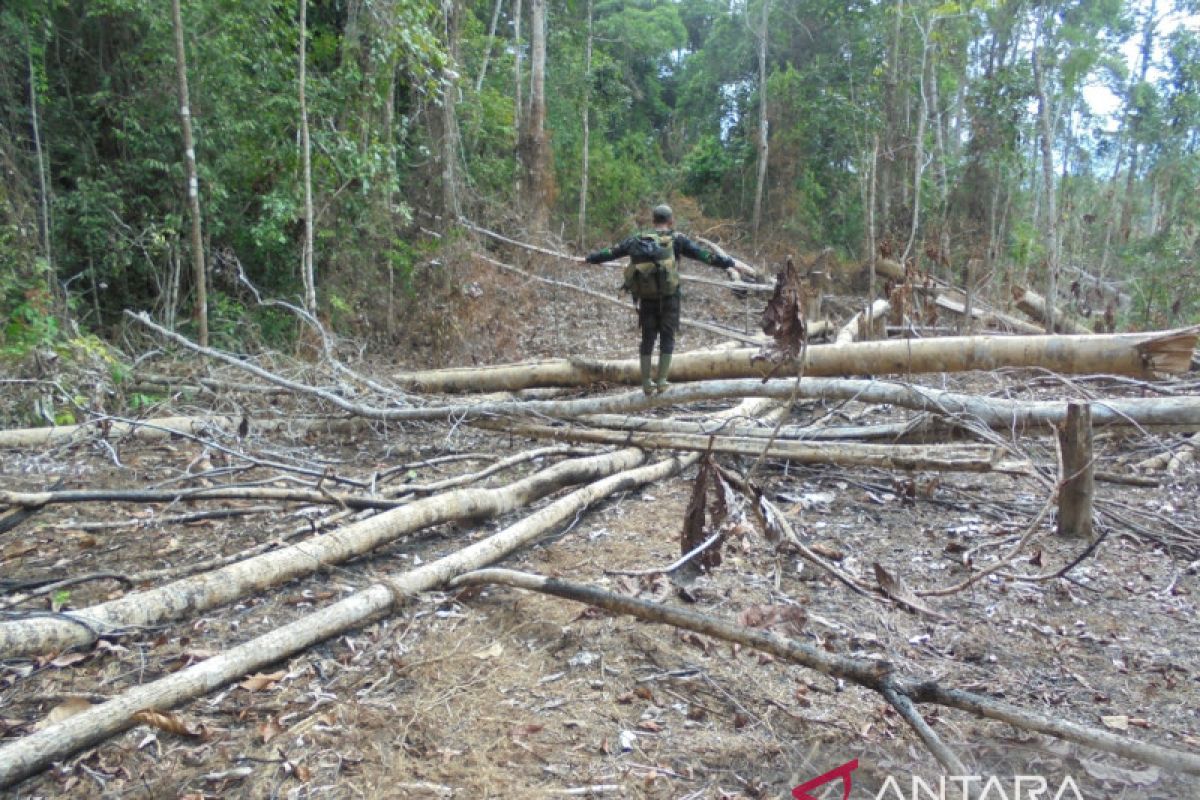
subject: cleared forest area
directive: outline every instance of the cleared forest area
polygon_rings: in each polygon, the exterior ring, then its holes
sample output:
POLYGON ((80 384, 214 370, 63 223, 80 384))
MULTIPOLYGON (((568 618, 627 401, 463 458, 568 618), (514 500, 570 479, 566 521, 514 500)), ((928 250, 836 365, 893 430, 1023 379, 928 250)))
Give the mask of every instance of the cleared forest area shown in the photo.
MULTIPOLYGON (((140 420, 113 419, 35 432, 2 431, 0 661, 0 776, 22 796, 258 796, 784 798, 797 785, 856 758, 855 791, 876 794, 890 777, 996 776, 1044 775, 1054 791, 1069 776, 1083 797, 1188 797, 1200 766, 1196 600, 1200 551, 1195 450, 1200 381, 1189 369, 1197 331, 1117 336, 1042 336, 1038 347, 976 371, 864 369, 856 359, 881 347, 972 346, 989 353, 1022 340, 995 327, 1010 308, 970 324, 927 318, 946 294, 909 277, 867 324, 850 321, 865 303, 838 284, 824 287, 820 338, 767 341, 757 330, 767 293, 689 282, 684 314, 741 335, 685 329, 681 363, 724 357, 757 338, 767 359, 750 362, 760 377, 683 380, 647 398, 616 365, 633 350, 637 330, 629 310, 588 300, 574 286, 611 296, 618 275, 507 246, 493 257, 559 284, 535 284, 502 269, 479 283, 481 305, 518 297, 538 310, 511 334, 522 354, 566 358, 579 380, 541 380, 525 365, 525 388, 481 394, 429 394, 433 373, 353 358, 334 341, 309 362, 209 358, 147 324, 130 322, 165 353, 143 360, 129 381, 162 401, 140 420), (1068 400, 1091 410, 1090 456, 1071 467, 1068 400), (1061 507, 1085 471, 1092 480, 1085 530, 1063 530, 1061 507), (837 352, 851 354, 835 377, 792 377, 837 352), (555 580, 546 582, 478 569, 497 566, 555 580)), ((822 279, 803 258, 792 271, 809 311, 822 279)), ((495 369, 454 370, 455 381, 495 369)))

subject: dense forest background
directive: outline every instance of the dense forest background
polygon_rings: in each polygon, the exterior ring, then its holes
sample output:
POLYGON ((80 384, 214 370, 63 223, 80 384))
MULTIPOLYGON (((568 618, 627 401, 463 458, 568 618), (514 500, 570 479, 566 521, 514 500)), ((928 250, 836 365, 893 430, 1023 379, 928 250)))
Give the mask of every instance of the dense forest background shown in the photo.
POLYGON ((1191 0, 889 0, 477 0, 335 0, 328 2, 193 0, 172 5, 124 0, 6 0, 0 13, 0 347, 9 357, 65 339, 113 338, 126 308, 143 308, 194 336, 198 265, 205 277, 208 326, 217 345, 287 345, 298 331, 292 315, 257 304, 238 272, 266 293, 307 307, 336 327, 382 346, 395 343, 433 296, 452 296, 474 265, 453 257, 459 218, 573 250, 604 243, 644 223, 647 205, 667 199, 682 220, 750 259, 831 247, 846 264, 886 255, 961 282, 968 265, 997 293, 1009 282, 1031 282, 1097 319, 1109 305, 1123 327, 1166 327, 1199 318, 1200 20, 1191 0), (190 183, 182 121, 190 125, 197 179, 190 183))

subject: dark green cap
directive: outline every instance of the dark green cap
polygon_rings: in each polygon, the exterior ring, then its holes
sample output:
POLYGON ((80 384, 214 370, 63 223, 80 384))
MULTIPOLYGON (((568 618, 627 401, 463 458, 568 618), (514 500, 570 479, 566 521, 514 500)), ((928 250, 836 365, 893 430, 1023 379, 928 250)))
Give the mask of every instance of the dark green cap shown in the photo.
POLYGON ((652 218, 654 223, 665 223, 673 220, 673 211, 667 204, 661 204, 653 208, 652 213, 652 218))

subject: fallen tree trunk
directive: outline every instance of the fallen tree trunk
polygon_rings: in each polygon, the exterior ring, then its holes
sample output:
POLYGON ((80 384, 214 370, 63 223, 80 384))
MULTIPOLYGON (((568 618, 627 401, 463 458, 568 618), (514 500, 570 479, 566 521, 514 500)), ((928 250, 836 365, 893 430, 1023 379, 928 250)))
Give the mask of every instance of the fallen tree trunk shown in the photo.
MULTIPOLYGON (((677 434, 722 435, 766 440, 772 438, 772 428, 728 421, 694 421, 612 414, 597 414, 581 416, 578 421, 594 427, 630 431, 677 434)), ((774 437, 783 440, 814 441, 882 440, 893 441, 906 436, 918 435, 930 429, 929 418, 921 420, 873 425, 793 425, 781 427, 774 437)), ((954 432, 950 426, 942 425, 940 433, 944 434, 954 432)))
MULTIPOLYGON (((974 298, 970 313, 970 317, 979 321, 985 325, 1002 330, 1010 330, 1017 333, 1039 335, 1044 333, 1044 328, 1012 315, 1004 313, 992 308, 982 307, 978 298, 974 298)), ((947 290, 935 290, 935 304, 939 307, 961 316, 967 315, 965 294, 955 288, 947 290)))
MULTIPOLYGON (((162 440, 181 435, 203 436, 215 430, 230 432, 236 431, 241 421, 240 417, 222 416, 194 417, 176 416, 150 419, 133 423, 106 419, 73 425, 18 429, 0 430, 0 448, 35 448, 60 445, 96 437, 111 439, 131 437, 144 441, 162 440)), ((347 433, 362 429, 364 423, 360 420, 328 417, 310 418, 254 418, 248 420, 250 434, 265 434, 291 431, 297 434, 305 434, 310 432, 347 433)))
MULTIPOLYGON (((890 692, 914 702, 931 703, 966 711, 977 716, 1003 721, 1019 728, 1049 735, 1181 773, 1200 774, 1200 755, 1166 748, 1026 710, 989 697, 944 687, 934 681, 898 680, 891 662, 832 654, 774 633, 757 631, 688 609, 659 604, 585 585, 504 569, 489 569, 458 576, 452 586, 502 584, 560 597, 651 622, 666 624, 766 652, 782 659, 876 691, 887 697, 890 692)), ((933 750, 937 739, 926 739, 932 732, 916 730, 933 750)))
POLYGON ((154 625, 228 603, 247 595, 310 573, 323 566, 343 562, 418 529, 448 521, 486 517, 511 511, 570 483, 592 481, 638 465, 646 457, 640 450, 626 449, 613 453, 563 462, 504 487, 462 489, 421 499, 286 548, 272 551, 211 571, 94 606, 51 617, 41 616, 0 622, 0 659, 57 651, 94 642, 99 636, 131 627, 154 625))
POLYGON ((898 470, 985 472, 993 470, 1000 462, 1003 452, 1002 448, 984 445, 881 445, 835 442, 811 445, 795 441, 777 439, 768 445, 761 440, 728 436, 634 432, 572 427, 560 427, 485 421, 479 426, 521 435, 563 441, 614 444, 650 449, 668 449, 770 457, 805 464, 830 464, 898 470))
MULTIPOLYGON (((1146 377, 1187 371, 1200 329, 1192 328, 1158 333, 1069 336, 986 336, 821 345, 808 346, 804 375, 814 377, 853 374, 909 374, 1023 367, 1036 367, 1063 374, 1114 374, 1146 377)), ((415 391, 450 393, 513 390, 539 386, 583 385, 596 382, 641 383, 637 360, 596 361, 583 359, 561 359, 530 363, 411 372, 395 376, 400 385, 415 391)), ((736 350, 677 353, 672 363, 671 379, 678 382, 767 376, 773 365, 754 360, 758 350, 736 350)), ((778 376, 795 375, 797 367, 782 367, 774 373, 778 376)))
POLYGON ((571 520, 590 505, 613 494, 666 479, 697 459, 690 455, 620 472, 577 490, 494 535, 443 558, 377 584, 289 624, 156 681, 129 690, 115 698, 20 739, 0 747, 0 788, 8 787, 59 760, 135 725, 133 715, 142 710, 164 711, 382 615, 402 604, 407 596, 437 587, 459 574, 484 566, 512 553, 571 520))
POLYGON ((27 508, 37 508, 47 505, 101 502, 158 504, 205 500, 266 500, 337 505, 354 510, 394 508, 408 501, 389 498, 345 494, 312 489, 260 487, 204 487, 171 491, 131 490, 116 489, 108 490, 66 490, 35 492, 13 492, 0 490, 0 506, 17 506, 27 508))
MULTIPOLYGON (((1034 291, 1015 285, 1012 290, 1013 297, 1018 308, 1029 316, 1045 325, 1048 319, 1048 304, 1045 298, 1034 291)), ((1054 329, 1056 333, 1080 335, 1092 334, 1091 329, 1061 309, 1054 308, 1054 329)))
POLYGON ((889 300, 878 299, 873 302, 868 310, 856 313, 838 332, 835 338, 835 343, 841 345, 874 337, 864 335, 868 333, 874 333, 873 329, 880 329, 890 308, 889 300))

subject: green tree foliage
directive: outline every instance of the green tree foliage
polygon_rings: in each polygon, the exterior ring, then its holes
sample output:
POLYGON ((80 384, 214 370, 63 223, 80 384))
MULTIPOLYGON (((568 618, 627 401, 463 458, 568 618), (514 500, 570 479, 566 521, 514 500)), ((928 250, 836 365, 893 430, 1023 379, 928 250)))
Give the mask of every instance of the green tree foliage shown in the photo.
MULTIPOLYGON (((551 0, 548 5, 547 121, 558 188, 553 231, 598 242, 644 223, 647 205, 667 198, 736 224, 748 223, 753 209, 759 100, 766 92, 770 154, 764 203, 765 243, 792 251, 833 245, 847 257, 862 257, 870 240, 903 252, 953 268, 982 257, 994 273, 1036 279, 1047 255, 1031 54, 1038 49, 1052 118, 1065 299, 1094 307, 1072 275, 1124 281, 1125 318, 1139 325, 1182 323, 1200 314, 1195 268, 1200 227, 1200 35, 1193 26, 1161 23, 1196 11, 1192 0, 1156 0, 1155 4, 1100 0, 806 0, 771 3, 765 82, 757 71, 759 0, 595 0, 591 70, 584 72, 587 4, 580 0, 551 0), (573 231, 579 202, 584 102, 590 107, 589 231, 573 231), (1147 70, 1129 56, 1151 34, 1147 70), (1097 92, 1116 107, 1095 106, 1097 92)), ((86 329, 104 331, 125 306, 163 309, 172 265, 187 262, 186 218, 169 18, 161 7, 135 0, 10 0, 0 6, 0 325, 8 342, 60 337, 68 314, 86 329), (44 214, 37 153, 40 145, 49 181, 44 214), (43 215, 51 222, 49 242, 40 235, 43 215)), ((528 18, 516 42, 513 2, 459 0, 458 42, 444 42, 443 6, 430 0, 309 3, 307 52, 320 308, 335 324, 359 331, 394 313, 395 298, 436 285, 415 273, 428 258, 414 231, 439 195, 439 93, 454 91, 460 131, 464 211, 483 223, 517 226, 515 62, 528 98, 528 18)), ((274 296, 298 297, 302 223, 297 100, 298 0, 192 0, 183 9, 215 322, 230 342, 239 340, 248 297, 235 280, 238 268, 274 296)), ((284 339, 292 330, 283 319, 255 311, 265 335, 284 339)), ((184 274, 181 306, 191 289, 184 274)))

